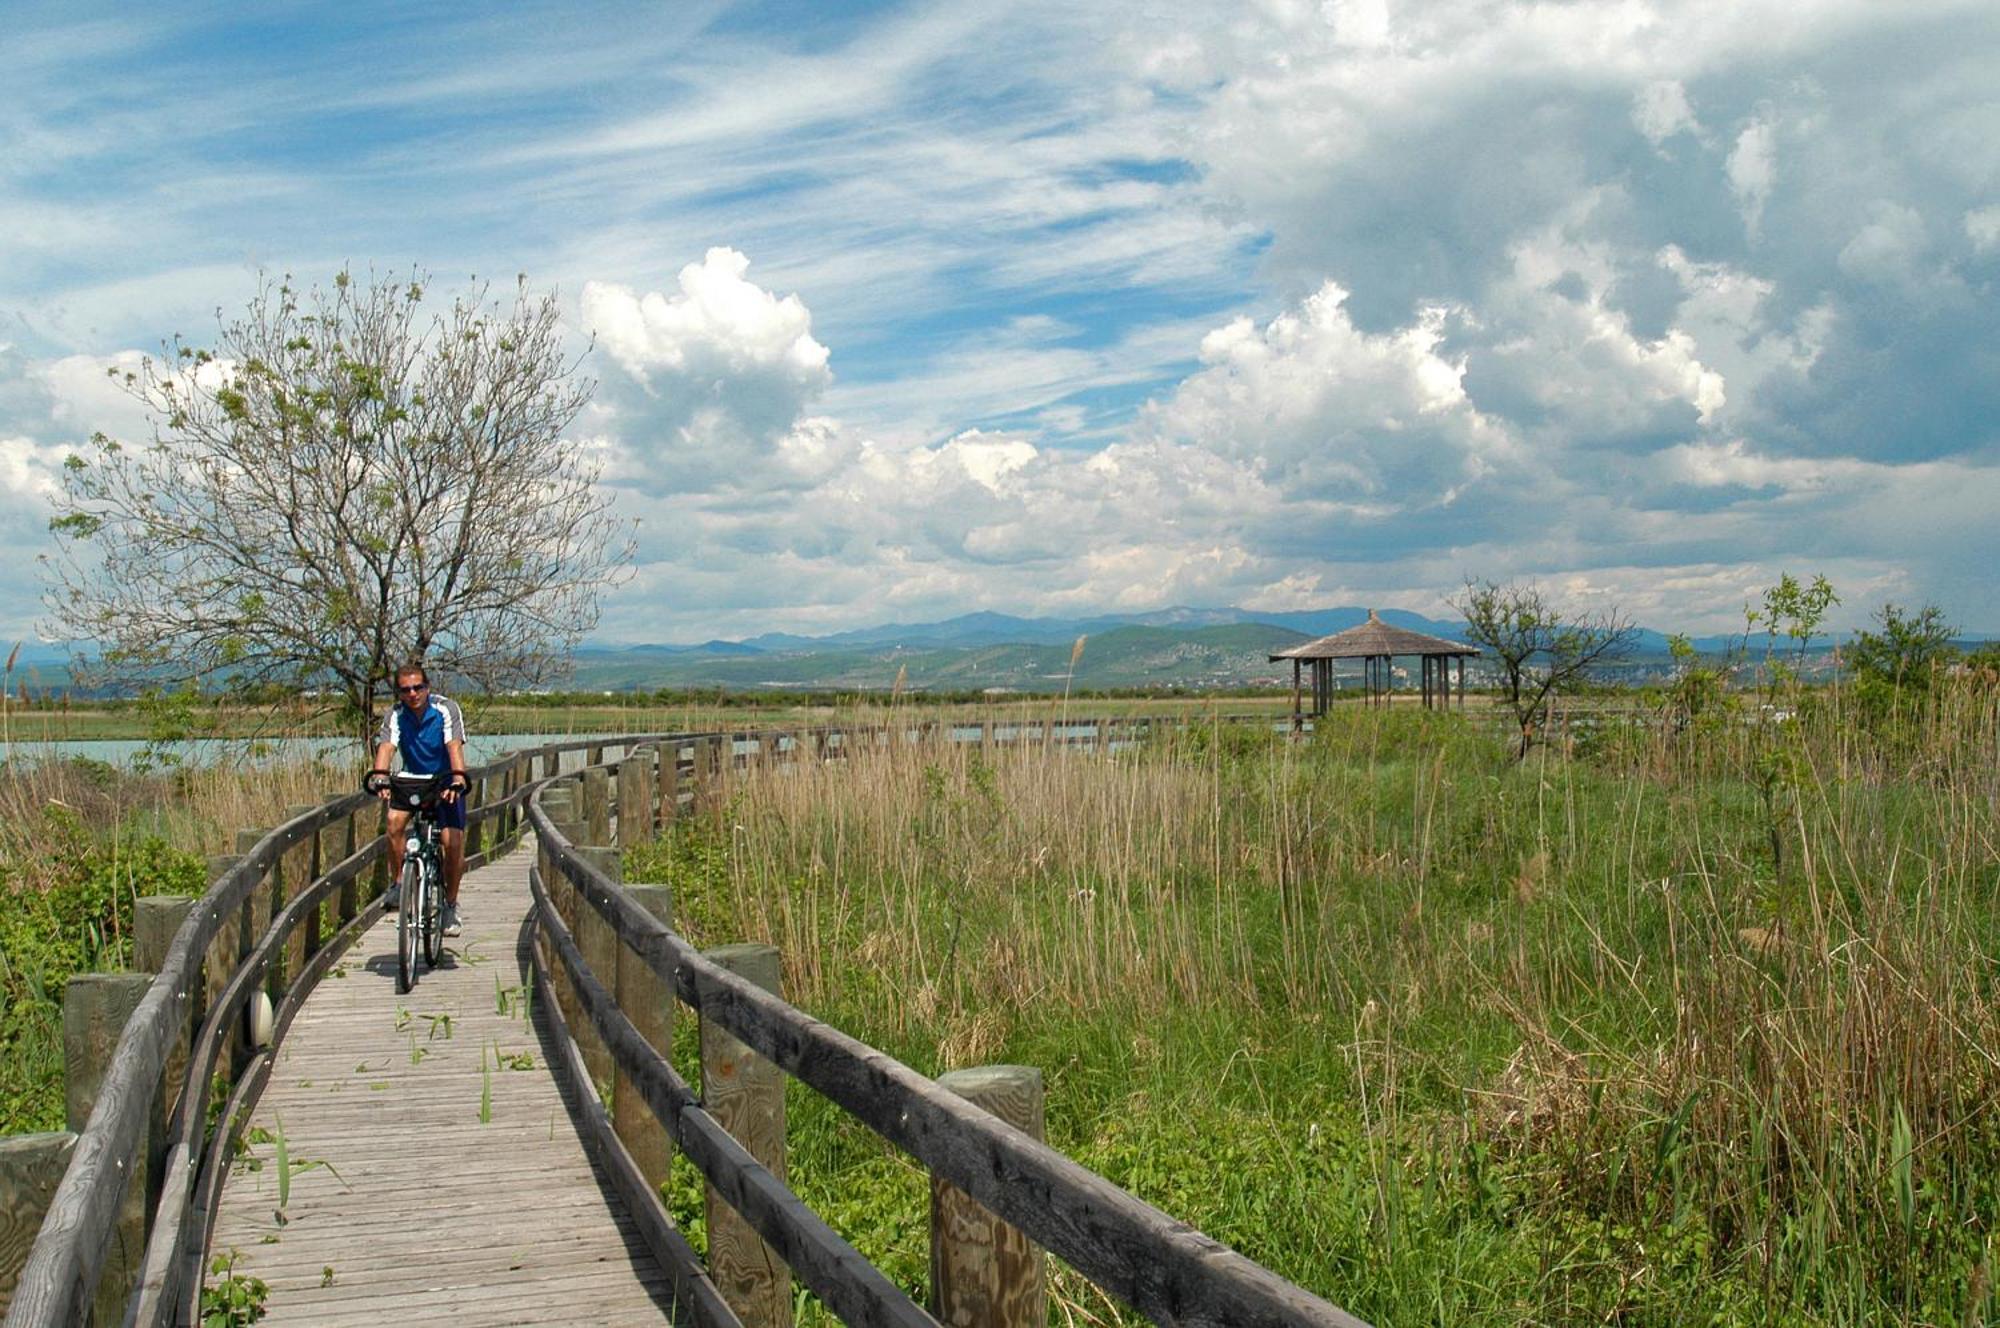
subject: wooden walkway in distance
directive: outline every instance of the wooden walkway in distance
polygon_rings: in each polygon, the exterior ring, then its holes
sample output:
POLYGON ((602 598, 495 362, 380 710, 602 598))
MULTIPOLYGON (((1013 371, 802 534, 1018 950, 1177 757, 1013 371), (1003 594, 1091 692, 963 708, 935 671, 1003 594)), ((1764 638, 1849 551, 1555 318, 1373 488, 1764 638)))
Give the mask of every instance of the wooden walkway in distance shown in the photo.
POLYGON ((211 1257, 236 1251, 235 1271, 269 1284, 266 1324, 621 1324, 662 1322, 668 1302, 667 1282, 592 1168, 528 1014, 517 950, 528 899, 532 836, 516 853, 465 878, 462 899, 466 925, 438 971, 423 970, 411 994, 395 993, 395 917, 386 914, 320 985, 289 1029, 248 1133, 251 1143, 224 1188, 211 1257), (278 1141, 282 1135, 290 1174, 287 1200, 280 1204, 278 1141))

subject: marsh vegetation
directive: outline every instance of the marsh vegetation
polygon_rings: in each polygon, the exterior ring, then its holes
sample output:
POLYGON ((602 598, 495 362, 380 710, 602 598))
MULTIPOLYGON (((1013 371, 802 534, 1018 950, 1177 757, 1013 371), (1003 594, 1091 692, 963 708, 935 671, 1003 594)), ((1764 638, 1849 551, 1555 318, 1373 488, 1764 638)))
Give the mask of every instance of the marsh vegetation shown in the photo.
MULTIPOLYGON (((1196 724, 1115 756, 969 746, 856 753, 848 764, 751 772, 729 797, 627 862, 626 879, 672 881, 682 929, 702 944, 764 939, 781 947, 790 999, 930 1074, 975 1063, 1027 1062, 1047 1074, 1050 1142, 1127 1188, 1373 1322, 1980 1322, 1992 1311, 1990 1236, 2000 1205, 1994 974, 2000 773, 1994 687, 1971 674, 1938 685, 1916 706, 1881 706, 1829 689, 1692 707, 1668 694, 1519 760, 1508 733, 1455 716, 1340 709, 1299 744, 1252 726, 1196 724)), ((906 1284, 924 1278, 924 1178, 908 1163, 795 1087, 792 1181, 906 1284)), ((1067 1275, 1057 1298, 1085 1321, 1117 1312, 1067 1275)), ((699 1224, 691 1172, 678 1189, 682 1217, 699 1224)))

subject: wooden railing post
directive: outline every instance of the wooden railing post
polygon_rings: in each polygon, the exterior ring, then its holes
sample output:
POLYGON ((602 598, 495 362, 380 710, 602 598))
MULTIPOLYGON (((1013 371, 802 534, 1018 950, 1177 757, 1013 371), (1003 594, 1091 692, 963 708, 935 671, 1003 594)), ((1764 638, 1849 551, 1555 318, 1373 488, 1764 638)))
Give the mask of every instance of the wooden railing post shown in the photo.
MULTIPOLYGON (((1042 1328, 1046 1323, 1046 1261, 1042 1251, 1019 1230, 997 1218, 955 1186, 932 1177, 931 1258, 931 1311, 947 1328, 1042 1328)), ((1044 1092, 1041 1072, 1031 1066, 991 1066, 950 1072, 938 1078, 938 1084, 1040 1141, 1044 1135, 1044 1092)))
MULTIPOLYGON (((74 975, 66 985, 62 1003, 66 1126, 74 1134, 82 1134, 96 1105, 114 1051, 126 1025, 151 986, 152 975, 140 973, 91 973, 74 975)), ((124 1308, 144 1259, 147 1198, 152 1183, 144 1154, 132 1159, 94 1296, 94 1320, 101 1324, 122 1322, 124 1308)))
POLYGON ((494 825, 494 835, 499 845, 505 848, 514 842, 514 828, 520 819, 520 810, 514 807, 514 794, 520 790, 520 774, 522 767, 520 760, 511 760, 500 774, 500 801, 505 803, 494 825))
MULTIPOLYGON (((710 1018, 700 1020, 701 1084, 704 1106, 714 1119, 782 1183, 786 1175, 784 1073, 710 1018)), ((735 1312, 746 1323, 786 1328, 793 1322, 790 1272, 781 1259, 710 1185, 705 1192, 709 1276, 735 1312)), ((774 994, 781 994, 780 956, 774 945, 738 944, 705 951, 706 959, 774 994)))
POLYGON ((137 972, 157 973, 162 967, 173 939, 191 911, 195 901, 193 897, 173 895, 140 896, 135 900, 133 922, 133 951, 132 968, 137 972))
MULTIPOLYGON (((274 910, 280 911, 310 886, 315 874, 316 836, 310 834, 303 837, 282 855, 275 873, 274 910)), ((296 980, 303 971, 306 957, 318 948, 316 915, 302 920, 287 937, 282 948, 282 971, 275 965, 267 977, 267 989, 275 1002, 290 983, 296 980)), ((300 804, 287 807, 285 819, 289 821, 316 810, 317 804, 300 804)))
MULTIPOLYGON (((618 1005, 649 1045, 666 1057, 671 1051, 676 995, 636 953, 623 944, 616 944, 615 998, 618 1005)), ((656 1195, 668 1177, 672 1151, 671 1136, 654 1115, 622 1067, 617 1072, 612 1103, 614 1128, 656 1195)), ((671 929, 673 892, 670 885, 626 883, 625 889, 635 902, 655 919, 671 929)))
POLYGON ((0 1315, 8 1309, 21 1272, 73 1152, 77 1136, 66 1131, 0 1137, 0 1315))
POLYGON ((677 820, 680 814, 679 801, 681 790, 680 756, 683 746, 682 742, 674 741, 660 747, 656 783, 658 810, 657 825, 663 829, 677 820))
POLYGON ((592 845, 606 845, 611 843, 611 789, 609 772, 599 766, 583 771, 582 783, 581 814, 587 825, 587 842, 592 845))
MULTIPOLYGON (((245 899, 245 927, 242 938, 241 953, 246 956, 260 940, 271 918, 274 900, 273 893, 280 885, 281 874, 274 863, 265 869, 264 876, 245 899)), ((235 836, 235 852, 238 857, 246 857, 267 832, 261 828, 238 829, 235 836)))
POLYGON ((484 828, 484 818, 476 818, 471 814, 485 804, 485 778, 471 779, 465 794, 468 817, 463 839, 463 851, 467 862, 476 859, 480 852, 485 837, 484 828))
MULTIPOLYGON (((578 891, 575 898, 574 938, 586 966, 607 991, 615 991, 619 950, 623 948, 611 923, 578 891)), ((588 1017, 580 1017, 572 1026, 573 1033, 584 1054, 585 1063, 601 1096, 609 1096, 614 1086, 615 1064, 608 1046, 588 1017)), ((622 867, 618 848, 604 845, 579 846, 578 855, 593 864, 616 882, 622 882, 622 867)))
MULTIPOLYGON (((357 822, 356 833, 362 840, 371 836, 386 840, 388 807, 386 800, 378 800, 373 809, 365 809, 357 822)), ((370 886, 364 897, 371 902, 386 892, 389 886, 389 857, 385 850, 375 858, 370 875, 370 886)))
MULTIPOLYGON (((318 861, 318 874, 322 874, 353 854, 359 846, 356 835, 358 813, 352 812, 323 826, 319 832, 318 861)), ((323 924, 320 930, 322 944, 355 916, 359 909, 360 888, 357 879, 342 884, 337 894, 324 901, 321 909, 323 924)))
POLYGON ((712 806, 720 803, 724 797, 723 788, 736 772, 735 739, 727 734, 709 739, 709 772, 710 778, 703 791, 708 805, 712 806))
MULTIPOLYGON (((213 1008, 222 990, 233 973, 242 951, 242 919, 240 915, 223 918, 204 955, 199 1008, 194 1013, 197 1023, 213 1008)), ((240 862, 238 855, 210 855, 206 860, 207 881, 211 887, 240 862)))
MULTIPOLYGON (((184 1021, 174 1034, 164 1062, 161 1082, 148 1130, 146 1216, 149 1233, 159 1195, 167 1146, 166 1123, 178 1102, 186 1070, 193 1025, 184 1021)), ((174 936, 190 914, 196 901, 188 896, 146 896, 135 900, 133 969, 138 972, 156 975, 162 967, 174 936)))
MULTIPOLYGON (((584 838, 584 827, 578 818, 577 791, 572 781, 565 779, 546 786, 540 795, 541 808, 555 831, 575 844, 584 838)), ((557 867, 554 852, 547 843, 539 846, 540 867, 545 889, 559 919, 573 934, 576 924, 575 891, 568 879, 557 867)), ((574 988, 563 965, 553 962, 553 954, 544 953, 544 965, 551 972, 558 1005, 570 1027, 577 1027, 578 1007, 574 988)))
POLYGON ((649 840, 653 835, 652 749, 641 748, 626 751, 620 762, 617 775, 617 801, 616 842, 623 849, 649 840))

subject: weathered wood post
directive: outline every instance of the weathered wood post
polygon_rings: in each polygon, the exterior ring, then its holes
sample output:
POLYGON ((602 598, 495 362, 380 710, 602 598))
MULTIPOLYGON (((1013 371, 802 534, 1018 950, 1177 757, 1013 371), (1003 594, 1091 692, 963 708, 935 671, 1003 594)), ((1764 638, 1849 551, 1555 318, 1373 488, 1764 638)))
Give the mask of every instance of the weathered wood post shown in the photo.
MULTIPOLYGON (((545 786, 540 795, 541 806, 553 829, 573 844, 581 842, 585 833, 578 806, 578 791, 572 780, 564 779, 545 786)), ((575 930, 575 892, 567 878, 557 867, 553 848, 545 840, 538 847, 541 876, 552 907, 566 929, 575 930)), ((544 950, 543 965, 552 975, 558 1005, 567 1021, 574 1027, 578 1009, 574 988, 564 967, 555 961, 553 954, 544 950)))
MULTIPOLYGON (((146 1218, 149 1228, 159 1196, 167 1147, 166 1122, 178 1102, 186 1070, 193 1025, 185 1022, 175 1032, 164 1061, 160 1088, 148 1128, 146 1218)), ((156 975, 163 966, 174 936, 191 913, 196 900, 188 896, 146 896, 135 900, 133 970, 156 975)))
POLYGON ((76 1135, 65 1131, 0 1137, 0 1315, 8 1309, 22 1269, 72 1156, 76 1135))
POLYGON ((463 796, 466 802, 467 824, 463 838, 463 847, 466 860, 470 862, 478 856, 485 837, 483 818, 477 818, 472 814, 485 803, 485 778, 468 779, 468 785, 463 796))
MULTIPOLYGON (((958 1188, 933 1175, 931 1230, 931 1312, 948 1328, 1042 1328, 1046 1323, 1046 1261, 1041 1249, 1016 1228, 1000 1220, 958 1188)), ((1040 1141, 1044 1135, 1044 1090, 1040 1069, 1022 1066, 991 1066, 949 1072, 938 1079, 938 1084, 1040 1141)))
MULTIPOLYGON (((359 846, 357 812, 351 812, 321 827, 318 837, 318 873, 323 874, 353 855, 359 846)), ((359 912, 360 887, 357 879, 350 879, 341 886, 336 894, 323 902, 321 936, 322 945, 359 912)))
POLYGON ((595 766, 583 771, 581 813, 587 824, 587 843, 598 846, 611 844, 611 788, 609 772, 601 767, 595 766))
MULTIPOLYGON (((213 1007, 235 968, 240 956, 243 921, 240 913, 224 918, 204 953, 199 1003, 195 1013, 197 1023, 213 1007)), ((211 887, 236 866, 241 859, 235 855, 209 855, 206 861, 206 876, 211 887)))
POLYGON ((649 840, 653 834, 652 749, 627 750, 619 764, 617 774, 617 798, 616 843, 623 849, 649 840))
MULTIPOLYGON (((282 854, 275 871, 274 910, 281 911, 308 888, 315 877, 317 835, 308 832, 282 854)), ((302 920, 285 939, 282 948, 282 972, 276 964, 267 975, 267 987, 275 1004, 288 985, 301 975, 307 956, 318 949, 317 909, 312 915, 302 920)), ((290 821, 317 810, 317 804, 294 804, 286 809, 286 820, 290 821)))
MULTIPOLYGON (((242 939, 241 954, 247 955, 260 940, 272 916, 275 891, 281 888, 280 874, 274 862, 265 868, 263 875, 247 897, 245 907, 245 929, 242 939)), ((247 857, 268 832, 262 829, 238 829, 235 836, 235 852, 238 857, 247 857)))
POLYGON ((718 804, 724 796, 723 789, 736 772, 736 738, 731 734, 724 733, 711 739, 709 752, 711 780, 706 790, 708 797, 718 804))
POLYGON ((691 784, 691 808, 697 814, 711 805, 717 796, 722 748, 727 739, 713 736, 698 739, 694 745, 690 772, 691 784))
POLYGON ((680 765, 682 743, 674 741, 660 747, 656 783, 658 807, 657 824, 662 830, 678 819, 680 813, 679 802, 682 787, 680 765))
MULTIPOLYGON (((701 1083, 704 1106, 720 1125, 781 1182, 786 1176, 786 1128, 783 1072, 711 1019, 700 1020, 701 1083)), ((786 1328, 792 1323, 792 1301, 789 1268, 710 1185, 705 1194, 709 1273, 721 1294, 744 1322, 786 1328)), ((737 944, 705 951, 708 960, 774 994, 780 994, 781 968, 777 947, 761 944, 737 944)))
POLYGON ((193 897, 174 895, 139 896, 135 901, 133 925, 134 948, 132 966, 136 972, 157 973, 162 967, 173 939, 191 911, 195 901, 193 897))
POLYGON ((507 804, 500 816, 500 827, 498 832, 505 843, 510 844, 518 837, 521 816, 520 809, 515 799, 526 780, 528 763, 518 757, 510 761, 503 778, 503 796, 507 804))
MULTIPOLYGON (((676 997, 670 985, 661 980, 635 952, 620 942, 615 945, 616 959, 615 997, 618 1005, 648 1044, 665 1056, 671 1052, 676 997)), ((671 1136, 655 1117, 624 1069, 617 1069, 612 1106, 615 1130, 655 1193, 667 1179, 672 1153, 671 1136)), ((669 885, 627 883, 624 889, 648 914, 671 929, 673 891, 669 885)))
MULTIPOLYGON (((388 807, 386 800, 378 799, 374 807, 357 814, 356 832, 360 839, 372 837, 386 843, 388 807)), ((386 849, 375 858, 369 877, 369 887, 362 892, 362 897, 371 902, 385 893, 389 886, 389 860, 386 849)))
MULTIPOLYGON (((91 973, 74 975, 66 985, 62 1003, 66 1127, 73 1134, 81 1135, 97 1102, 117 1042, 152 983, 152 975, 142 973, 91 973)), ((152 1188, 144 1153, 130 1160, 121 1199, 93 1301, 96 1323, 121 1323, 125 1304, 143 1262, 148 1192, 152 1188)))
MULTIPOLYGON (((614 927, 582 893, 576 890, 574 936, 585 965, 608 993, 616 990, 619 943, 614 927)), ((608 1046, 591 1021, 579 1011, 578 1021, 572 1025, 572 1033, 584 1053, 585 1063, 601 1096, 614 1087, 615 1063, 608 1046)), ((611 845, 579 846, 578 855, 608 875, 615 884, 623 881, 620 851, 611 845)))

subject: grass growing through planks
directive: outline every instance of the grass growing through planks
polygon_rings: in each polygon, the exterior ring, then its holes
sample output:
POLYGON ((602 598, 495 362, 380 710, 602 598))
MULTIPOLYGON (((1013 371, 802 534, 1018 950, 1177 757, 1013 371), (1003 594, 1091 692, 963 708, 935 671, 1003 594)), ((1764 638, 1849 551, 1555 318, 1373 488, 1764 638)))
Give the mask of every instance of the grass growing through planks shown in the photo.
MULTIPOLYGON (((763 939, 781 947, 790 999, 926 1072, 1016 1060, 1045 1070, 1051 1142, 1113 1180, 1358 1314, 1380 1322, 1980 1322, 1993 1312, 1988 1244, 2000 1203, 1993 956, 2000 953, 2000 755, 1993 690, 1966 685, 1888 726, 1846 709, 1838 692, 1792 697, 1789 720, 1738 710, 1688 723, 1608 724, 1524 762, 1459 717, 1341 710, 1302 745, 1247 728, 1203 727, 1115 756, 1002 749, 855 750, 848 764, 749 773, 725 804, 683 824, 624 873, 675 884, 679 928, 701 944, 763 939)), ((907 1286, 924 1281, 923 1177, 869 1134, 794 1087, 791 1176, 803 1195, 907 1286)), ((1056 1297, 1079 1316, 1116 1313, 1067 1275, 1056 1297)))

